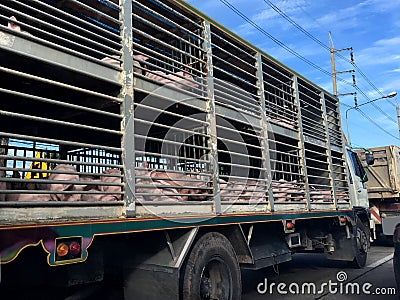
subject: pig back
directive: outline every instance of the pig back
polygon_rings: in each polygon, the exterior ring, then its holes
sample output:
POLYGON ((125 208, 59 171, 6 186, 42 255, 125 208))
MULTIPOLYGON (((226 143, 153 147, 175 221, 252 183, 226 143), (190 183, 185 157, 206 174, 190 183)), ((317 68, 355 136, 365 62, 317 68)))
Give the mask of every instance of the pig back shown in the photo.
MULTIPOLYGON (((56 182, 47 184, 50 191, 77 191, 76 186, 72 183, 68 183, 68 181, 79 182, 79 176, 76 172, 75 168, 71 165, 62 164, 55 167, 53 171, 57 171, 57 173, 52 173, 49 177, 49 181, 58 181, 56 182)), ((81 195, 77 194, 53 193, 49 195, 52 201, 78 201, 81 195)))
POLYGON ((107 194, 101 195, 100 199, 98 200, 103 201, 108 201, 121 200, 123 196, 119 193, 122 191, 121 180, 121 171, 117 169, 108 169, 103 172, 103 174, 107 175, 111 175, 109 176, 103 176, 105 175, 100 176, 100 182, 114 184, 112 185, 100 185, 99 187, 100 191, 104 192, 109 194, 107 194))

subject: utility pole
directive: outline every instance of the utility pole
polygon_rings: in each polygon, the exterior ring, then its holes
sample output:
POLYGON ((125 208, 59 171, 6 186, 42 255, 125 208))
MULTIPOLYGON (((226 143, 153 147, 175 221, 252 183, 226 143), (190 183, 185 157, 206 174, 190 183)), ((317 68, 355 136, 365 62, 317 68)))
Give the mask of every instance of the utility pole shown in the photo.
POLYGON ((396 100, 396 106, 397 118, 398 124, 399 138, 400 136, 400 109, 398 104, 396 100))
POLYGON ((328 33, 330 44, 330 55, 331 63, 332 75, 333 93, 336 97, 337 95, 337 81, 336 76, 335 61, 334 50, 333 43, 331 37, 330 32, 328 33))
POLYGON ((328 35, 330 46, 330 55, 332 74, 333 94, 336 96, 341 96, 354 95, 355 97, 354 96, 355 105, 357 105, 356 91, 352 93, 338 94, 337 87, 337 74, 352 73, 353 87, 356 87, 355 72, 355 70, 349 70, 337 72, 336 70, 335 63, 335 53, 338 52, 346 51, 350 51, 351 62, 354 63, 353 53, 353 49, 352 47, 341 49, 335 49, 333 45, 333 42, 331 37, 331 33, 329 31, 328 35))

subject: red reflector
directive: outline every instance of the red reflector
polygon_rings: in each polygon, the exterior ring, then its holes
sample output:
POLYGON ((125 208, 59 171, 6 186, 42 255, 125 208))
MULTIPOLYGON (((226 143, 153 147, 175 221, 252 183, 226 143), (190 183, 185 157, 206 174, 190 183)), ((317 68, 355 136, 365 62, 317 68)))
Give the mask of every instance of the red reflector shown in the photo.
POLYGON ((81 246, 76 242, 71 242, 70 247, 69 245, 70 254, 74 255, 78 255, 79 254, 81 250, 81 246))
POLYGON ((286 224, 286 228, 290 230, 294 228, 294 224, 291 222, 287 222, 286 224))

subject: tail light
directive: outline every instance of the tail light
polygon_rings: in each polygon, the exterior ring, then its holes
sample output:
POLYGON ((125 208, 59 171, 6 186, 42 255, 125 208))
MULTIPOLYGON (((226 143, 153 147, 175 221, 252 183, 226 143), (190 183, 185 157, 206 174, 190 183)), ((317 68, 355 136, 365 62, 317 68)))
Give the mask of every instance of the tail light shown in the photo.
POLYGON ((295 230, 295 220, 283 220, 284 229, 285 233, 293 233, 295 230))
POLYGON ((64 257, 68 254, 69 250, 68 244, 67 246, 65 243, 63 243, 59 244, 56 248, 56 252, 58 257, 64 257))
POLYGON ((293 230, 294 228, 294 223, 293 223, 289 221, 289 222, 286 223, 286 228, 289 230, 293 230))
POLYGON ((73 255, 79 255, 81 252, 81 247, 77 242, 73 241, 74 242, 71 242, 69 246, 70 254, 73 255))
POLYGON ((57 238, 55 241, 55 250, 56 248, 55 255, 55 261, 58 262, 66 262, 70 260, 76 260, 81 258, 82 256, 82 238, 80 237, 69 237, 67 238, 57 238))

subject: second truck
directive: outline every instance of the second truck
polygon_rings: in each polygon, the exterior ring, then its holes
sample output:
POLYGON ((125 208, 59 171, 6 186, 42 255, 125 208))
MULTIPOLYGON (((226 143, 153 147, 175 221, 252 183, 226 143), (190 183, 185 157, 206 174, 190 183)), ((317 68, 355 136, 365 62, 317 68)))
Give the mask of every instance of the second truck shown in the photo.
POLYGON ((374 164, 368 167, 367 176, 368 180, 365 182, 367 190, 371 216, 371 227, 374 239, 391 241, 395 226, 400 223, 400 148, 395 145, 386 146, 371 148, 366 152, 365 150, 357 150, 358 155, 363 162, 363 166, 367 167, 365 160, 368 153, 372 154, 374 158, 374 164))

